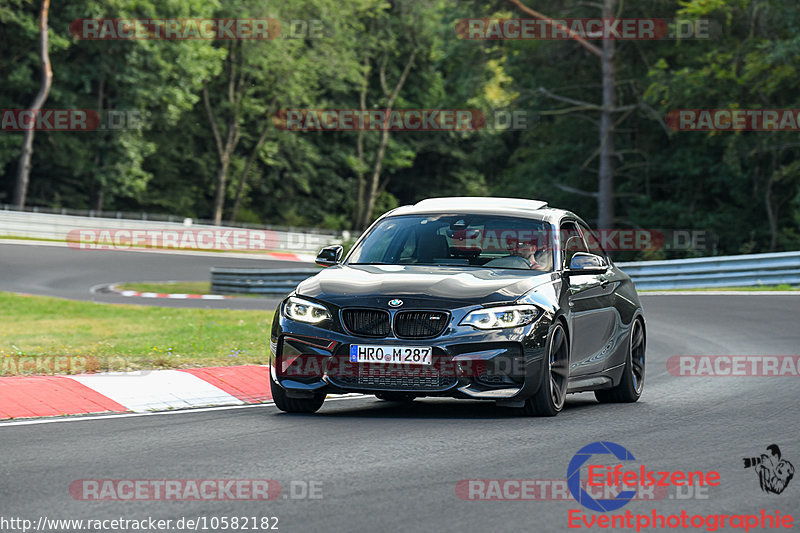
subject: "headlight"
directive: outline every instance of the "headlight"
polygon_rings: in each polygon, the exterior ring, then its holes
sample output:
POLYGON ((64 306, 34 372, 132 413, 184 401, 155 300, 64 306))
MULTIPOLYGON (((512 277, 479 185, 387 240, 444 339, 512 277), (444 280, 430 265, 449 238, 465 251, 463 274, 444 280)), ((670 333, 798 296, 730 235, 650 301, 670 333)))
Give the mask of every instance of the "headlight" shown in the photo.
POLYGON ((531 305, 509 305, 511 306, 496 307, 481 309, 470 312, 461 322, 460 325, 469 325, 479 329, 496 329, 517 327, 526 325, 531 323, 539 316, 540 312, 539 308, 531 305))
POLYGON ((290 297, 284 305, 283 310, 284 317, 297 321, 316 324, 331 318, 330 312, 322 305, 299 298, 294 297, 290 297))

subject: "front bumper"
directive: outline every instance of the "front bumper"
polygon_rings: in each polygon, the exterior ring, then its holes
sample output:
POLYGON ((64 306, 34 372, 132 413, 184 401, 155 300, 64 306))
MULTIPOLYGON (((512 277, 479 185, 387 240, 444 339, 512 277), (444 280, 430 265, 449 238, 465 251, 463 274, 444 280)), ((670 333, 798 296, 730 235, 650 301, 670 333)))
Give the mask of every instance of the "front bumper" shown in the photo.
POLYGON ((469 310, 453 311, 450 324, 440 336, 432 339, 403 339, 392 336, 377 339, 352 335, 336 324, 322 327, 285 319, 278 310, 272 330, 271 345, 274 361, 271 377, 293 397, 306 397, 320 393, 362 393, 369 394, 398 392, 419 396, 441 396, 493 400, 505 402, 523 400, 535 394, 541 382, 546 362, 544 356, 547 337, 553 318, 546 312, 533 323, 523 327, 497 330, 481 330, 457 324, 469 310), (349 358, 350 344, 406 346, 432 346, 433 362, 432 366, 350 363, 349 358))

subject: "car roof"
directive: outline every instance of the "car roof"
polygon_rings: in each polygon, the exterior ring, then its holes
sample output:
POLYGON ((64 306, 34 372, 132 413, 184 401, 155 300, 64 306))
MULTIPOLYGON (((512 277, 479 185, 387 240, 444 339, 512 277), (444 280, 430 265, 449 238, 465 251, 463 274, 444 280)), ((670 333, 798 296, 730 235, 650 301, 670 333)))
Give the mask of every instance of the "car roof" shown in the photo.
POLYGON ((548 207, 547 202, 538 200, 515 198, 489 197, 441 197, 425 199, 413 205, 399 207, 383 216, 392 216, 418 214, 459 214, 464 213, 506 215, 543 220, 554 222, 567 215, 575 216, 566 211, 548 207))

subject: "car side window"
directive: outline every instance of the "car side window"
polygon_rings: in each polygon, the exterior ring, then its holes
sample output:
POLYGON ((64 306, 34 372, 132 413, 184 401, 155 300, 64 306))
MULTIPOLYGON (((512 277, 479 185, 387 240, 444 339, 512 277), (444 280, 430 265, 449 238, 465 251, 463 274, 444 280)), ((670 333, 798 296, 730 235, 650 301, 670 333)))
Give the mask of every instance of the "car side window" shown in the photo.
POLYGON ((584 224, 579 224, 579 226, 582 231, 585 242, 589 252, 601 256, 608 261, 606 252, 603 249, 598 238, 594 232, 584 224))
POLYGON ((560 237, 562 249, 563 263, 563 268, 568 268, 573 255, 578 252, 587 252, 589 251, 575 222, 566 222, 561 224, 560 237))

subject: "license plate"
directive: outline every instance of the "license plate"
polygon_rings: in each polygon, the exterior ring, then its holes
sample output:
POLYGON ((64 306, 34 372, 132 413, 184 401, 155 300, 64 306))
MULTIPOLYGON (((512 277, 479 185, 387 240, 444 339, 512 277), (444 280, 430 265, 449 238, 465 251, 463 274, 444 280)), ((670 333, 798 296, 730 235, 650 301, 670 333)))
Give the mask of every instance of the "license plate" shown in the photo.
POLYGON ((366 345, 350 345, 350 362, 357 363, 376 363, 399 364, 432 365, 432 347, 406 346, 366 345))

